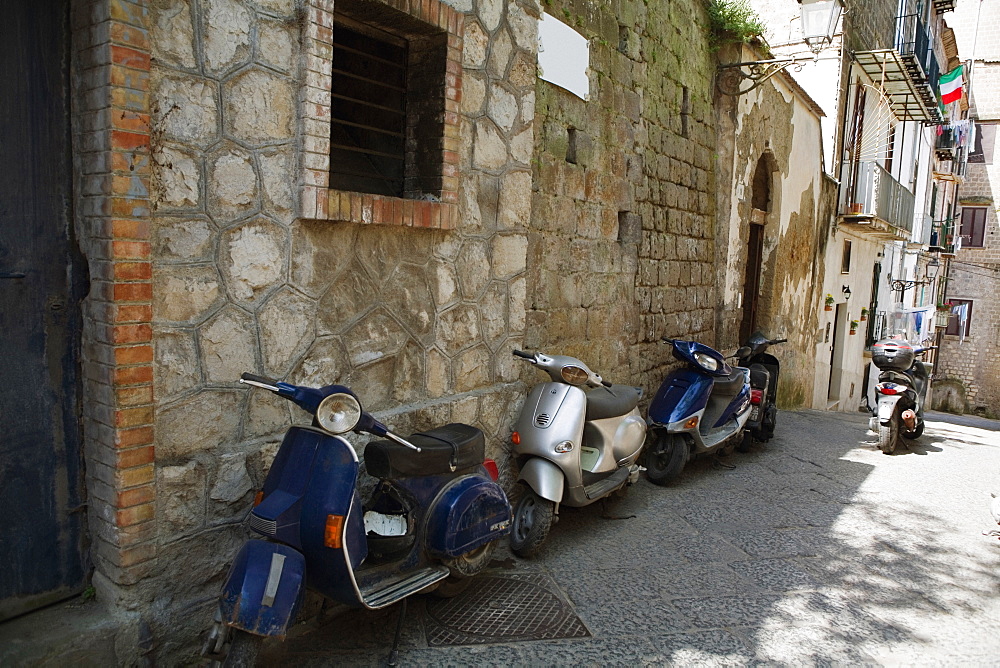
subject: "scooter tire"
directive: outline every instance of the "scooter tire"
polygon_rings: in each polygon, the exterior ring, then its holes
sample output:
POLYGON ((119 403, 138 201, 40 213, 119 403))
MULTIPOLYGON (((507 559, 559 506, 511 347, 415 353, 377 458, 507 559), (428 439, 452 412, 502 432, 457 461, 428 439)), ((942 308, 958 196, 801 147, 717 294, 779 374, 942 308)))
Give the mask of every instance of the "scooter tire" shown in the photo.
POLYGON ((537 554, 548 535, 554 521, 555 513, 555 503, 540 497, 535 491, 525 484, 520 484, 521 491, 514 507, 510 539, 510 546, 513 553, 522 558, 529 558, 537 554))
POLYGON ((252 668, 257 665, 257 660, 263 644, 264 637, 234 628, 231 632, 231 642, 225 658, 222 664, 223 668, 252 668))
POLYGON ((903 431, 903 437, 909 439, 914 440, 918 438, 923 434, 924 430, 924 423, 922 422, 916 426, 913 432, 903 431))
POLYGON ((899 436, 899 424, 901 419, 898 408, 892 415, 888 425, 878 424, 878 444, 881 451, 885 454, 890 455, 895 451, 899 436))
POLYGON ((656 438, 651 448, 647 450, 645 460, 648 479, 655 484, 662 486, 674 481, 681 473, 688 459, 688 446, 683 436, 676 434, 660 434, 656 438))
POLYGON ((496 545, 496 541, 492 541, 486 544, 459 556, 446 560, 443 563, 451 570, 451 577, 464 578, 471 578, 488 566, 492 558, 496 545))

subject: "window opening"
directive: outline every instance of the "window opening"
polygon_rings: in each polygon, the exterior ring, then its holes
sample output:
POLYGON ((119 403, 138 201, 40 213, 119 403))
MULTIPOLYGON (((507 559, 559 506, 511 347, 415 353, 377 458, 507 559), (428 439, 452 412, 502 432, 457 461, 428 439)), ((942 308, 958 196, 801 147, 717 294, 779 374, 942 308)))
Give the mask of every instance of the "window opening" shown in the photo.
POLYGON ((338 0, 333 29, 330 138, 330 189, 402 198, 440 200, 443 180, 442 143, 444 135, 446 66, 448 61, 448 34, 445 30, 387 6, 362 0, 338 0))
POLYGON ((962 248, 970 247, 981 248, 984 246, 987 207, 973 207, 963 206, 961 213, 961 224, 962 248))
POLYGON ((402 197, 404 183, 406 110, 407 41, 385 32, 337 15, 333 30, 333 61, 332 76, 330 188, 402 197))
MULTIPOLYGON (((972 300, 958 299, 951 299, 949 300, 953 307, 963 305, 967 305, 966 312, 966 319, 964 332, 964 336, 969 336, 971 328, 971 319, 973 304, 972 300)), ((958 336, 960 333, 960 326, 961 320, 959 315, 953 312, 950 317, 948 326, 945 332, 946 335, 958 336)))
POLYGON ((841 273, 850 273, 852 242, 849 240, 844 240, 844 243, 842 255, 842 264, 841 273))

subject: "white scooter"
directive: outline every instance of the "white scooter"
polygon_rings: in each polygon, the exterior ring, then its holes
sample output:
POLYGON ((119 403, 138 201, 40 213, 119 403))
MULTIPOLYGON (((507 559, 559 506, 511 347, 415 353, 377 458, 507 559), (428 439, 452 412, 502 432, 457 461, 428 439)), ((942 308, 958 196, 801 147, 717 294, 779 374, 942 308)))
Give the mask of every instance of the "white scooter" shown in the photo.
POLYGON ((585 506, 635 483, 642 469, 636 464, 645 439, 646 425, 637 408, 642 388, 607 383, 578 359, 560 355, 552 356, 515 350, 512 354, 530 362, 548 374, 551 380, 534 386, 526 400, 512 435, 512 443, 520 464, 519 489, 514 509, 510 540, 512 552, 525 558, 536 553, 545 540, 562 504, 574 507, 585 506))

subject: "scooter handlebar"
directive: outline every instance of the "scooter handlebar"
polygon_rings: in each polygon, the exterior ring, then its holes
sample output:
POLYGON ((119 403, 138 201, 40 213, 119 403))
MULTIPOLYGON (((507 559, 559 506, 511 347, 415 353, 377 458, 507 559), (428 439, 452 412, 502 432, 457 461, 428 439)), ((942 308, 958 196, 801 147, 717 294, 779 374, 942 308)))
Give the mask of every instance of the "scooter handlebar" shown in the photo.
POLYGON ((247 384, 277 392, 279 381, 266 377, 244 372, 240 377, 240 383, 247 384))
POLYGON ((779 339, 775 339, 768 342, 770 345, 787 342, 789 340, 786 338, 781 338, 779 339))
POLYGON ((530 360, 534 360, 536 355, 517 349, 516 349, 511 352, 515 356, 530 360))

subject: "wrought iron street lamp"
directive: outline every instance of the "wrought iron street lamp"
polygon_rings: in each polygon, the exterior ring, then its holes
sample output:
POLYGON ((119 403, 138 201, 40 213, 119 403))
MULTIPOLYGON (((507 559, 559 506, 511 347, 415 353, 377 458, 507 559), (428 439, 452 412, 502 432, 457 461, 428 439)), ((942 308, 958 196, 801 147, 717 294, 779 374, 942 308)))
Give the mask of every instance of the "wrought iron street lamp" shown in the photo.
POLYGON ((831 44, 843 9, 843 0, 798 0, 800 7, 800 16, 804 41, 812 52, 812 56, 801 56, 725 64, 719 65, 720 74, 717 80, 717 85, 720 91, 729 95, 740 95, 754 89, 779 72, 791 66, 797 71, 801 70, 808 61, 819 61, 819 55, 823 48, 831 44), (750 85, 744 87, 747 81, 750 85))

